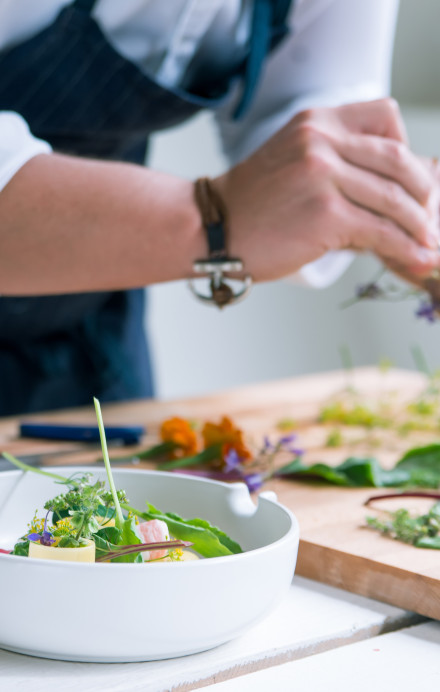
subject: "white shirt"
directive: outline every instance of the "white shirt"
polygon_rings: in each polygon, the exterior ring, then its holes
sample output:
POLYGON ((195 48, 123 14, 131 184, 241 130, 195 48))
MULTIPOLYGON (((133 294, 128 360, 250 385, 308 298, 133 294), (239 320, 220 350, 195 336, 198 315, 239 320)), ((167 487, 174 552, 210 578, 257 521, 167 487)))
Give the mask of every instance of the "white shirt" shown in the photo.
MULTIPOLYGON (((230 118, 239 95, 238 86, 215 116, 224 151, 232 165, 249 155, 298 112, 310 107, 331 106, 383 97, 389 93, 392 47, 399 0, 297 0, 288 19, 293 32, 269 57, 253 103, 243 119, 237 122, 230 118)), ((202 49, 205 62, 220 60, 225 45, 242 45, 248 38, 252 0, 97 0, 93 15, 111 44, 125 57, 166 86, 178 86, 192 57, 202 49)), ((0 51, 26 40, 53 22, 61 8, 73 2, 67 0, 0 0, 0 51)), ((50 145, 34 137, 20 114, 2 111, 0 115, 0 191, 30 158, 42 152, 51 153, 50 145)), ((339 276, 350 261, 351 253, 334 253, 301 269, 301 276, 306 282, 316 286, 326 285, 339 276)))

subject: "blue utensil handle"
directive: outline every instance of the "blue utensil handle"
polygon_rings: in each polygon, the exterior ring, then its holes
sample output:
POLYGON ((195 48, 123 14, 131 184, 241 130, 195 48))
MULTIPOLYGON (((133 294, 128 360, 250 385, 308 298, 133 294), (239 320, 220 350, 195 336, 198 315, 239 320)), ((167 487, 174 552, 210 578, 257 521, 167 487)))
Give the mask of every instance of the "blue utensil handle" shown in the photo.
MULTIPOLYGON (((55 424, 31 423, 22 423, 20 426, 20 436, 41 439, 45 439, 65 441, 96 442, 100 441, 99 431, 98 426, 55 424)), ((118 440, 126 444, 137 444, 146 431, 145 427, 139 426, 106 426, 105 430, 107 440, 118 440)))

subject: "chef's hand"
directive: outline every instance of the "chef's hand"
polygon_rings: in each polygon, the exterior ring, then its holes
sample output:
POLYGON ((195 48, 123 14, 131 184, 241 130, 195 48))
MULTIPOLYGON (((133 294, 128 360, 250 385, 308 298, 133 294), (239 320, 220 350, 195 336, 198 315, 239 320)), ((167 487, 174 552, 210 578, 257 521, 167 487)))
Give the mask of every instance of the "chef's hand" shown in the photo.
MULTIPOLYGON (((388 268, 401 278, 418 288, 427 292, 431 296, 433 303, 440 306, 440 270, 436 269, 428 276, 420 276, 411 271, 394 258, 390 258, 385 261, 388 268)), ((430 159, 423 157, 419 157, 419 161, 425 168, 436 184, 435 184, 430 196, 428 205, 430 216, 434 219, 439 229, 440 227, 440 166, 437 159, 430 159)), ((440 250, 440 243, 438 247, 438 253, 440 250)))
POLYGON ((216 182, 229 210, 231 227, 230 248, 231 254, 244 258, 246 269, 257 280, 271 280, 293 272, 331 250, 350 249, 373 252, 385 262, 393 262, 410 275, 416 277, 429 276, 439 265, 437 204, 438 184, 432 171, 408 149, 404 126, 396 103, 388 98, 372 102, 305 111, 299 114, 249 158, 218 178, 216 182))

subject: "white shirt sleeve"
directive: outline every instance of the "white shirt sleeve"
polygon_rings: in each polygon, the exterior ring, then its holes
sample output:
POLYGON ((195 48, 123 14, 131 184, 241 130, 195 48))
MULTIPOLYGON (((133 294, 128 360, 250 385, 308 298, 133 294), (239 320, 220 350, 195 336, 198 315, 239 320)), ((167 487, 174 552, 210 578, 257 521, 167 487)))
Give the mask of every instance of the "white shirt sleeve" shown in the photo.
MULTIPOLYGON (((239 87, 229 102, 217 112, 216 119, 224 151, 230 163, 234 164, 247 157, 282 127, 297 113, 312 107, 334 106, 384 97, 389 94, 393 41, 398 9, 398 0, 298 0, 289 20, 293 32, 269 58, 255 99, 250 109, 240 121, 234 121, 231 116, 240 93, 239 87)), ((295 281, 321 289, 333 282, 345 271, 354 255, 349 251, 331 253, 320 259, 303 267, 294 277, 295 281)))
POLYGON ((2 111, 0 114, 0 191, 4 188, 19 169, 29 160, 35 156, 42 153, 50 153, 52 150, 48 143, 40 139, 35 138, 31 133, 26 122, 19 114, 9 111, 2 111))

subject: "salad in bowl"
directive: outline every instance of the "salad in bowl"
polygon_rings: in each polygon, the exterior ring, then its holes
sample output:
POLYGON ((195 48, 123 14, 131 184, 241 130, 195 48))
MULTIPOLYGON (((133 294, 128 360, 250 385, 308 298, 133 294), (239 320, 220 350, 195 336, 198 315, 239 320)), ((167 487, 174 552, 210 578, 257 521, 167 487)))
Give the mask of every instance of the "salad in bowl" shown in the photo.
POLYGON ((145 661, 178 656, 210 649, 239 635, 273 608, 289 587, 295 568, 299 531, 294 515, 278 503, 273 493, 262 493, 255 506, 244 483, 227 483, 166 472, 110 468, 99 402, 95 402, 106 468, 90 474, 87 468, 76 467, 68 478, 58 469, 36 469, 6 455, 19 469, 0 473, 0 647, 33 655, 66 660, 116 662, 145 661))

